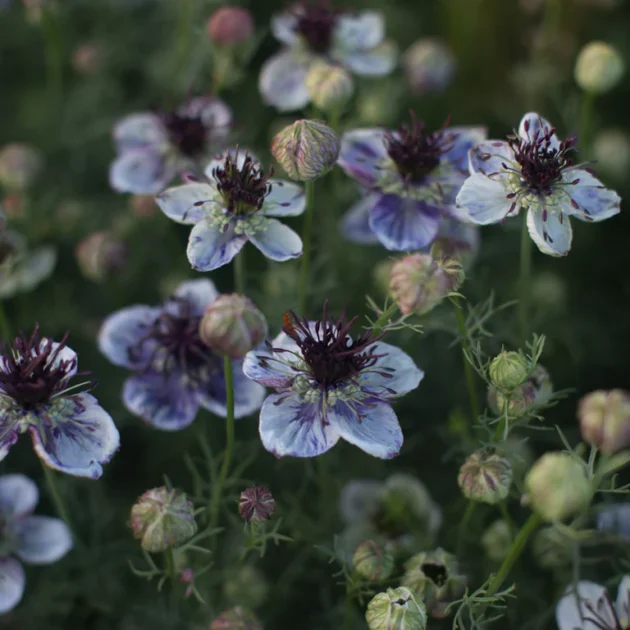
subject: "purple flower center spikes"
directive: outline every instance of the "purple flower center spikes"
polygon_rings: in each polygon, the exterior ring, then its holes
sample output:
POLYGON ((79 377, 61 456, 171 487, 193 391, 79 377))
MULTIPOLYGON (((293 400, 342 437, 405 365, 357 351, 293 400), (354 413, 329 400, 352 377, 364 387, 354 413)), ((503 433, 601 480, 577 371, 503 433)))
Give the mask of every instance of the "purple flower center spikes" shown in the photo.
POLYGON ((200 116, 184 115, 176 112, 173 112, 162 115, 163 122, 168 132, 171 142, 178 147, 179 151, 186 156, 192 158, 198 157, 203 153, 206 146, 208 130, 205 125, 200 116))
POLYGON ((254 160, 247 153, 242 166, 238 168, 238 153, 234 159, 227 154, 223 167, 213 169, 212 174, 217 183, 217 188, 223 197, 228 211, 233 214, 244 214, 248 211, 262 209, 263 204, 272 187, 268 179, 274 174, 271 166, 267 174, 262 171, 254 160))
MULTIPOLYGON (((1 346, 3 367, 0 371, 0 390, 24 409, 31 410, 50 401, 54 395, 61 393, 68 387, 68 382, 75 373, 77 362, 76 354, 72 359, 66 360, 61 358, 68 334, 67 332, 58 345, 51 339, 40 339, 37 325, 29 339, 24 336, 16 338, 8 348, 1 346)), ((87 375, 88 371, 80 374, 87 375)))
POLYGON ((330 0, 319 0, 313 4, 305 2, 300 5, 297 14, 297 22, 294 30, 305 39, 309 47, 313 52, 321 54, 326 53, 330 48, 333 30, 339 11, 332 8, 330 0))
POLYGON ((544 133, 538 131, 530 138, 529 129, 529 121, 525 121, 526 140, 516 134, 508 136, 508 141, 515 155, 515 161, 521 166, 520 175, 523 184, 532 193, 551 194, 553 184, 560 181, 563 171, 569 167, 573 166, 573 161, 568 155, 576 150, 577 137, 572 136, 554 146, 557 141, 555 137, 555 129, 549 129, 544 133))
POLYGON ((310 374, 322 390, 333 387, 357 375, 360 371, 373 366, 381 355, 376 355, 370 348, 381 336, 373 336, 371 329, 365 332, 355 339, 350 338, 349 333, 357 318, 356 316, 347 321, 344 312, 337 321, 327 318, 327 307, 325 303, 322 318, 311 327, 305 318, 300 318, 292 311, 287 312, 284 317, 283 331, 296 342, 309 369, 310 374))
POLYGON ((420 183, 439 165, 442 154, 452 148, 453 135, 446 132, 450 120, 447 120, 441 129, 432 133, 427 132, 425 123, 417 119, 414 112, 410 112, 412 121, 411 126, 404 124, 397 130, 386 134, 385 143, 388 154, 395 164, 401 176, 406 180, 412 183, 420 183))

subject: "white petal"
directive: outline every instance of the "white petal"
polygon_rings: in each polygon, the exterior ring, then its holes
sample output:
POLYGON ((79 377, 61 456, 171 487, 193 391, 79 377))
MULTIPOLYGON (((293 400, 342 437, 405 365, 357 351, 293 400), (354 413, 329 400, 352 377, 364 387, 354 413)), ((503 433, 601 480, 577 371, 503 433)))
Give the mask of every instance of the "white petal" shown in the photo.
POLYGON ((624 576, 619 585, 617 594, 616 605, 617 614, 622 628, 627 628, 630 620, 630 575, 624 576))
POLYGON ((383 16, 380 12, 372 11, 364 11, 359 13, 350 13, 342 14, 336 22, 333 34, 334 45, 344 49, 352 51, 372 49, 380 44, 384 37, 385 29, 383 16))
POLYGON ((565 595, 561 598, 556 606, 556 620, 559 630, 600 630, 602 626, 598 626, 590 621, 586 621, 585 617, 594 618, 593 609, 607 624, 603 627, 614 628, 614 614, 607 596, 606 588, 593 582, 584 580, 577 583, 577 596, 572 590, 572 586, 569 586, 565 595))
POLYGON ((457 196, 455 213, 460 220, 485 225, 499 222, 508 216, 513 200, 506 198, 509 193, 499 180, 495 180, 478 173, 473 173, 464 183, 457 196))
POLYGON ((375 398, 366 398, 347 402, 338 401, 335 405, 328 407, 327 418, 330 423, 342 438, 369 454, 382 459, 390 459, 398 455, 403 442, 403 435, 397 418, 390 404, 375 398))
POLYGON ((123 152, 111 165, 109 175, 110 185, 116 192, 148 195, 157 193, 165 188, 175 175, 173 168, 167 164, 164 154, 148 149, 139 149, 123 152))
POLYGON ((26 580, 24 570, 21 564, 17 559, 10 557, 0 558, 0 614, 6 613, 13 609, 21 600, 24 592, 26 580))
POLYGON ((36 484, 26 476, 19 474, 9 474, 0 476, 0 513, 4 519, 10 519, 31 513, 35 508, 39 499, 39 493, 36 484))
POLYGON ((541 252, 553 256, 562 256, 567 255, 571 247, 572 237, 572 230, 568 214, 556 211, 552 212, 533 207, 528 210, 527 217, 527 225, 529 233, 532 239, 536 244, 541 252))
POLYGON ((272 179, 269 183, 272 187, 271 191, 265 199, 262 211, 265 215, 270 216, 282 217, 287 216, 297 216, 302 214, 306 207, 306 200, 303 188, 296 184, 286 181, 272 179))
POLYGON ((563 180, 565 184, 564 190, 577 207, 572 204, 566 211, 582 220, 589 221, 599 221, 607 219, 619 213, 621 200, 618 194, 614 191, 606 188, 602 182, 584 169, 572 169, 563 173, 563 180), (577 180, 575 184, 571 183, 577 180))
MULTIPOLYGON (((537 137, 539 138, 546 134, 553 129, 552 125, 545 119, 535 112, 530 112, 524 115, 519 125, 519 136, 526 140, 532 140, 537 137)), ((551 137, 550 148, 556 150, 559 146, 560 142, 555 132, 551 137)))
POLYGON ((119 433, 111 417, 90 394, 82 393, 63 399, 64 406, 54 414, 54 420, 42 421, 29 427, 36 453, 49 467, 74 476, 99 478, 103 472, 102 464, 109 462, 119 447, 119 433))
POLYGON ((334 428, 323 419, 321 411, 321 401, 314 403, 307 402, 296 395, 283 393, 269 395, 263 404, 260 414, 259 430, 262 442, 265 448, 277 456, 312 457, 323 453, 331 449, 339 439, 339 435, 334 428))
POLYGON ((207 220, 202 220, 194 226, 190 235, 187 250, 187 257, 193 268, 198 271, 210 271, 229 263, 240 251, 247 240, 244 235, 236 235, 232 227, 225 231, 221 231, 207 220))
POLYGON ((292 358, 291 355, 270 352, 264 345, 261 349, 250 351, 245 357, 243 367, 243 371, 247 377, 265 386, 279 389, 288 386, 295 376, 295 372, 287 362, 292 358))
POLYGON ((207 184, 201 183, 192 183, 174 187, 168 188, 156 197, 156 203, 168 218, 182 224, 194 224, 200 221, 212 207, 217 205, 213 199, 216 193, 215 189, 207 184))
POLYGON ((168 141, 166 130, 159 117, 150 113, 136 113, 125 117, 115 125, 113 135, 119 152, 150 147, 159 147, 168 141))
POLYGON ((198 278, 200 279, 185 281, 179 284, 173 294, 174 297, 185 299, 192 307, 192 313, 195 315, 202 315, 207 307, 216 300, 219 294, 214 283, 210 280, 205 278, 198 278))
POLYGON ((288 112, 302 109, 311 101, 305 82, 311 63, 310 59, 298 56, 292 51, 288 49, 280 52, 268 59, 263 66, 259 79, 259 89, 266 104, 272 105, 281 112, 288 112))
POLYGON ((275 219, 267 219, 264 228, 249 235, 249 239, 266 257, 276 261, 285 261, 290 259, 299 257, 302 253, 303 248, 302 241, 298 234, 291 229, 275 219))
POLYGON ((338 56, 338 60, 345 65, 352 71, 358 75, 362 76, 379 77, 387 75, 393 71, 397 64, 399 53, 398 48, 395 43, 389 40, 385 40, 380 45, 369 50, 358 51, 354 52, 343 52, 338 56))
POLYGON ((359 523, 371 520, 378 512, 381 506, 381 501, 385 493, 385 487, 382 482, 373 480, 353 480, 346 484, 342 489, 339 503, 342 520, 348 524, 359 523))
POLYGON ((469 168, 471 173, 479 173, 483 175, 488 175, 496 173, 506 173, 502 165, 508 164, 514 160, 514 154, 509 144, 504 141, 494 141, 491 140, 481 143, 469 150, 469 168))
POLYGON ((369 348, 371 354, 377 355, 384 355, 379 357, 374 365, 361 371, 358 378, 360 386, 369 390, 380 398, 386 398, 405 394, 417 388, 424 375, 423 371, 417 367, 412 358, 398 347, 382 342, 378 342, 369 348), (387 390, 394 390, 394 394, 387 390))
POLYGON ((73 545, 71 532, 66 524, 61 519, 42 516, 29 516, 19 522, 18 530, 18 546, 15 554, 24 562, 28 564, 39 564, 43 565, 54 563, 68 553, 73 545))
POLYGON ((295 44, 298 40, 298 35, 295 30, 298 20, 298 15, 296 10, 290 10, 275 14, 271 17, 271 30, 275 38, 280 42, 288 46, 295 44))
POLYGON ((381 196, 370 194, 365 196, 353 205, 344 215, 340 223, 340 229, 343 235, 350 241, 361 244, 377 244, 379 240, 370 227, 369 222, 370 212, 375 206, 381 196))

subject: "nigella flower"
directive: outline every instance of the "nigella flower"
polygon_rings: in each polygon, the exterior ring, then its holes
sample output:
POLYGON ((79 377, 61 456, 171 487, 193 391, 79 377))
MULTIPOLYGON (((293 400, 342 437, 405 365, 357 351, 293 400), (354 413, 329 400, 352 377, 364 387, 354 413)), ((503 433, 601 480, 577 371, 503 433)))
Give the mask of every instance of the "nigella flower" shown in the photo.
POLYGON ((364 197, 350 209, 342 221, 342 232, 351 240, 362 243, 373 242, 375 236, 388 250, 403 251, 420 249, 434 242, 443 219, 453 216, 456 196, 467 176, 467 155, 470 148, 486 138, 485 129, 473 127, 444 127, 432 133, 412 114, 412 126, 403 125, 396 131, 377 129, 358 129, 343 134, 338 164, 367 191, 364 197))
POLYGON ((300 256, 302 252, 302 241, 294 231, 273 217, 297 216, 305 211, 305 197, 302 189, 292 182, 270 179, 272 168, 267 174, 251 155, 237 151, 225 153, 211 161, 205 171, 207 180, 194 182, 167 189, 157 197, 157 203, 167 216, 178 223, 194 225, 190 235, 187 251, 188 260, 196 271, 209 271, 230 263, 248 240, 267 257, 280 262, 300 256))
POLYGON ((559 630, 622 630, 630 626, 630 576, 626 575, 621 581, 618 590, 616 601, 613 602, 605 587, 591 581, 579 580, 576 590, 571 584, 567 589, 566 593, 558 602, 556 608, 556 619, 559 630))
POLYGON ((424 374, 408 355, 398 348, 382 342, 368 330, 354 339, 349 333, 357 317, 347 321, 343 314, 337 321, 328 317, 325 305, 322 320, 310 323, 290 312, 285 315, 283 329, 279 336, 265 348, 247 353, 243 369, 248 377, 266 386, 274 388, 276 392, 267 397, 261 409, 259 429, 264 448, 278 456, 312 457, 326 452, 342 438, 374 456, 385 459, 391 458, 398 454, 403 442, 402 431, 391 405, 393 400, 417 387, 424 374))
POLYGON ((72 538, 69 529, 62 520, 50 517, 31 515, 39 500, 38 490, 33 481, 23 475, 14 474, 0 476, 0 615, 10 611, 21 601, 24 592, 26 579, 22 563, 37 565, 51 564, 65 556, 72 547, 72 538))
POLYGON ((221 100, 211 97, 199 97, 190 100, 174 111, 166 113, 137 113, 126 116, 115 126, 113 134, 118 155, 110 167, 110 184, 115 191, 139 194, 156 194, 165 188, 176 176, 190 171, 195 172, 199 171, 212 154, 224 147, 228 135, 232 112, 221 100))
POLYGON ((85 392, 76 393, 77 387, 93 385, 89 380, 72 386, 69 382, 76 376, 86 377, 87 372, 77 372, 77 354, 66 345, 67 334, 59 343, 47 338, 40 338, 37 326, 30 337, 19 337, 8 348, 1 344, 0 369, 0 460, 4 459, 21 434, 29 431, 35 451, 47 466, 75 476, 97 478, 103 474, 102 465, 110 460, 119 447, 119 434, 111 417, 98 403, 95 397, 85 392))
POLYGON ((396 46, 390 41, 384 39, 384 22, 381 14, 374 11, 344 12, 331 6, 330 0, 303 0, 285 12, 275 15, 272 20, 272 33, 285 47, 264 64, 259 81, 259 87, 265 101, 281 111, 293 111, 305 107, 311 100, 306 84, 306 77, 310 68, 318 61, 324 60, 342 65, 357 75, 374 77, 387 75, 395 68, 398 54, 396 46))
POLYGON ((597 530, 600 532, 610 534, 617 536, 625 542, 630 542, 630 503, 621 503, 606 505, 598 512, 596 519, 597 530))
POLYGON ((527 113, 521 121, 518 132, 508 136, 507 141, 486 141, 471 149, 469 156, 470 177, 465 182, 457 198, 458 214, 461 219, 483 225, 499 222, 509 217, 516 216, 522 208, 527 210, 527 228, 532 239, 543 253, 554 256, 565 256, 571 247, 572 231, 569 216, 585 221, 601 221, 619 213, 620 197, 613 191, 607 189, 584 165, 574 164, 572 155, 576 150, 577 139, 573 136, 561 142, 551 124, 536 113, 527 113))
MULTIPOLYGON (((199 323, 206 307, 218 297, 214 284, 206 279, 183 282, 161 307, 138 305, 125 308, 111 315, 105 320, 99 335, 99 347, 111 362, 134 371, 123 387, 123 400, 128 410, 156 428, 167 431, 181 430, 192 423, 200 407, 222 417, 226 417, 226 396, 223 360, 202 342, 199 333, 199 323)), ((264 388, 248 380, 243 374, 241 361, 233 361, 236 417, 246 416, 260 408, 265 395, 264 388)))

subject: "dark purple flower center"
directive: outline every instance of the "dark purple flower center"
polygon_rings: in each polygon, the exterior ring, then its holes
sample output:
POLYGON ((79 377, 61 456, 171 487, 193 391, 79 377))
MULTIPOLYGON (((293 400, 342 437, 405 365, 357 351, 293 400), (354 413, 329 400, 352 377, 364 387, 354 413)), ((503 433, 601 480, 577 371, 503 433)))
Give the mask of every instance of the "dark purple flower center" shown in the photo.
POLYGON ((191 158, 195 158, 202 155, 206 146, 208 138, 208 129, 200 116, 183 114, 175 112, 171 112, 163 115, 162 120, 168 132, 170 140, 179 150, 184 155, 191 158))
POLYGON ((375 365, 378 358, 384 356, 375 354, 372 346, 382 336, 374 336, 370 329, 354 339, 349 334, 357 316, 346 322, 345 313, 336 321, 327 317, 325 304, 322 319, 316 323, 314 330, 310 330, 308 322, 305 318, 299 318, 292 310, 285 314, 284 319, 283 331, 297 343, 309 368, 310 374, 322 390, 333 387, 356 376, 360 372, 375 365))
POLYGON ((330 48, 334 26, 340 11, 333 9, 329 0, 320 0, 313 3, 308 2, 304 2, 300 4, 296 12, 297 20, 295 27, 295 31, 305 39, 310 49, 314 52, 320 54, 326 53, 330 48))
POLYGON ((525 121, 526 140, 515 134, 508 136, 508 141, 515 155, 515 160, 520 166, 520 175, 523 185, 531 192, 539 194, 550 194, 554 184, 560 181, 563 171, 574 164, 569 154, 576 151, 577 138, 573 136, 554 147, 555 129, 538 130, 532 137, 529 133, 530 123, 525 121))
MULTIPOLYGON (((65 390, 77 366, 77 357, 65 360, 59 358, 66 345, 67 333, 56 347, 53 339, 40 339, 38 326, 36 326, 30 338, 23 336, 16 338, 11 346, 1 345, 3 370, 0 370, 0 389, 25 410, 31 410, 42 404, 48 403, 52 398, 65 390)), ((87 375, 89 372, 82 372, 77 375, 87 375)))
POLYGON ((238 153, 234 159, 230 155, 226 155, 224 166, 213 169, 212 174, 217 183, 217 187, 224 199, 228 212, 235 214, 243 213, 253 209, 258 210, 262 208, 265 199, 272 189, 269 179, 273 174, 273 168, 270 167, 268 173, 263 172, 258 164, 247 153, 243 164, 239 169, 238 164, 238 153))
POLYGON ((411 111, 412 126, 404 124, 397 130, 386 134, 385 143, 388 154, 395 164, 400 175, 407 181, 411 183, 420 183, 439 165, 442 154, 451 149, 454 135, 447 132, 448 119, 440 131, 428 132, 425 123, 418 120, 415 114, 411 111))

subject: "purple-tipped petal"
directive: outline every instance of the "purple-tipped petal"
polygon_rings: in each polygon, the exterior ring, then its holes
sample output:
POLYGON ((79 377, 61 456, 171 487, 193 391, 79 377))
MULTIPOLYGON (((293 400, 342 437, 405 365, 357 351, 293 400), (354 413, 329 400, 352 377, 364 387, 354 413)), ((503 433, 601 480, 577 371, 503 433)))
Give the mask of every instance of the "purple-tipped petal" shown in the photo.
POLYGON ((570 223, 569 215, 557 211, 549 212, 543 209, 535 208, 529 208, 527 215, 527 228, 532 239, 536 244, 541 252, 556 257, 567 255, 571 247, 572 239, 572 229, 570 223))
POLYGON ((275 261, 284 261, 298 257, 302 254, 303 248, 302 240, 296 232, 276 219, 267 219, 263 228, 249 235, 249 239, 253 245, 263 253, 268 258, 275 261))
POLYGON ((110 168, 109 177, 111 187, 117 192, 147 195, 155 194, 163 190, 175 175, 175 171, 163 154, 149 149, 139 149, 125 152, 115 159, 110 168))
POLYGON ((487 129, 484 127, 470 127, 456 126, 454 127, 449 127, 446 133, 448 136, 452 137, 450 150, 444 154, 443 159, 453 163, 460 170, 468 175, 468 161, 469 151, 474 147, 485 141, 487 137, 487 129))
MULTIPOLYGON (((551 131, 553 127, 548 121, 537 113, 530 112, 524 115, 519 125, 519 136, 525 140, 532 141, 536 138, 539 138, 551 131)), ((551 137, 550 149, 558 149, 560 142, 555 132, 551 137)))
POLYGON ((579 169, 572 169, 563 173, 563 180, 565 184, 564 190, 570 198, 570 202, 567 206, 566 211, 577 218, 586 221, 599 221, 607 219, 619 213, 621 199, 616 192, 605 187, 602 182, 585 170, 579 169))
POLYGON ((381 162, 387 157, 387 153, 384 142, 385 136, 384 130, 373 128, 371 129, 359 129, 344 133, 341 140, 341 145, 338 163, 343 170, 362 185, 368 187, 374 186, 381 172, 381 162))
POLYGON ((194 280, 190 280, 180 283, 173 293, 174 297, 183 300, 192 307, 192 315, 201 316, 205 311, 206 307, 216 300, 219 294, 214 283, 210 280, 206 278, 201 278, 194 280))
POLYGON ((73 546, 72 535, 67 525, 60 519, 43 516, 28 516, 20 521, 16 528, 18 540, 15 553, 24 563, 31 564, 44 565, 53 563, 65 556, 73 546))
POLYGON ((482 225, 497 223, 508 217, 511 212, 513 199, 508 198, 509 190, 505 188, 502 182, 485 176, 475 172, 464 183, 458 195, 454 212, 460 220, 482 225))
POLYGON ((168 141, 167 132, 159 117, 153 114, 147 112, 133 114, 126 116, 117 123, 114 128, 113 134, 116 145, 117 151, 121 153, 136 149, 142 149, 153 148, 157 150, 165 145, 168 141))
POLYGON ((53 409, 43 411, 50 416, 41 420, 35 425, 29 427, 35 450, 40 459, 49 467, 71 475, 80 477, 99 478, 103 472, 102 464, 108 463, 119 448, 119 434, 112 418, 98 403, 91 394, 81 393, 63 399, 50 405, 53 409), (54 410, 54 406, 61 405, 54 410))
POLYGON ((471 174, 478 173, 482 175, 491 175, 496 178, 499 177, 507 177, 509 173, 505 169, 503 165, 509 166, 514 160, 514 153, 511 147, 506 141, 494 140, 491 140, 481 143, 470 149, 468 156, 468 166, 471 174))
POLYGON ((385 30, 384 18, 380 12, 372 11, 357 12, 342 14, 336 22, 334 27, 333 36, 334 45, 339 47, 348 51, 359 51, 372 49, 380 44, 384 38, 385 30))
POLYGON ((164 214, 172 220, 182 224, 195 224, 202 220, 212 209, 218 205, 213 199, 216 192, 214 188, 204 183, 192 183, 180 186, 169 188, 156 197, 156 202, 164 214))
POLYGON ((0 614, 6 613, 13 609, 21 600, 24 592, 26 579, 24 570, 21 564, 17 559, 10 557, 0 558, 0 614))
POLYGON ((438 209, 423 202, 419 202, 395 195, 382 195, 370 214, 370 227, 380 241, 387 249, 395 251, 403 251, 416 250, 426 246, 434 240, 438 232, 441 219, 441 215, 438 209))
POLYGON ((423 371, 418 367, 410 356, 398 347, 382 342, 377 342, 370 348, 370 352, 379 357, 372 367, 362 370, 359 375, 358 381, 361 388, 368 391, 381 398, 389 398, 403 395, 417 388, 424 375, 423 371))
POLYGON ((310 101, 310 96, 305 83, 307 74, 312 62, 310 58, 296 54, 292 49, 285 49, 268 59, 263 66, 259 79, 259 89, 265 103, 273 106, 281 112, 288 112, 303 109, 310 101))
POLYGON ((371 229, 369 223, 370 212, 381 196, 377 194, 371 194, 364 197, 353 205, 346 213, 343 217, 340 223, 340 228, 344 237, 353 242, 361 244, 378 244, 379 240, 371 229))
POLYGON ((194 270, 205 272, 216 269, 231 262, 248 240, 243 234, 237 235, 231 224, 226 231, 219 230, 214 224, 206 220, 202 220, 192 228, 187 249, 187 257, 194 270))
POLYGON ((26 476, 19 474, 9 474, 0 476, 0 519, 5 521, 24 516, 34 511, 39 499, 39 493, 36 484, 26 476))
POLYGON ((271 179, 270 183, 272 187, 271 191, 265 199, 262 210, 265 215, 274 217, 297 216, 302 214, 306 208, 306 200, 303 188, 296 184, 287 181, 271 179))

